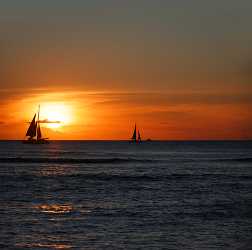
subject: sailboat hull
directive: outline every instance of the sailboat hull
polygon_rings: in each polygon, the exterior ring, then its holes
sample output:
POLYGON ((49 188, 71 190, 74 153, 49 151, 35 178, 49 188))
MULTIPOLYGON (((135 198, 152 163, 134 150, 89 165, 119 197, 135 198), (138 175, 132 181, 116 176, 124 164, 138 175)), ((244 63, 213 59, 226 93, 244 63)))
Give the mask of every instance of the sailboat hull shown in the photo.
POLYGON ((49 141, 45 139, 42 139, 38 140, 23 140, 22 143, 27 144, 48 144, 49 142, 49 141))
POLYGON ((130 140, 129 143, 141 143, 143 141, 139 140, 130 140))

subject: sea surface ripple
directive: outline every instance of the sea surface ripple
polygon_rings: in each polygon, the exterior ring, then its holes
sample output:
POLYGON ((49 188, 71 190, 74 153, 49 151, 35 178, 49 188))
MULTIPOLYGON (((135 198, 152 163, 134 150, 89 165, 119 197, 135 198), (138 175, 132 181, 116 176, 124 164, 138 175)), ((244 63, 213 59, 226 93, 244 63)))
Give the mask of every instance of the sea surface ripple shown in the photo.
POLYGON ((163 142, 153 141, 136 144, 123 141, 53 141, 49 144, 41 145, 25 145, 18 141, 0 141, 0 249, 175 249, 203 250, 208 249, 238 249, 242 250, 251 249, 252 239, 252 141, 233 141, 163 142))

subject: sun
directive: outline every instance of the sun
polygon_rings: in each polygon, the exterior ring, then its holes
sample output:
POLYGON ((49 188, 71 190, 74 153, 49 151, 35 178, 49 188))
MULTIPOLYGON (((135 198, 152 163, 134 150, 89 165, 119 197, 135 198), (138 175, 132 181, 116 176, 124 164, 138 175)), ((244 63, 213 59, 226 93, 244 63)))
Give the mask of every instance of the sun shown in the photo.
POLYGON ((72 110, 70 106, 65 104, 66 103, 44 103, 46 104, 41 104, 40 117, 41 123, 44 123, 47 128, 53 129, 57 129, 67 125, 71 123, 73 119, 72 110))

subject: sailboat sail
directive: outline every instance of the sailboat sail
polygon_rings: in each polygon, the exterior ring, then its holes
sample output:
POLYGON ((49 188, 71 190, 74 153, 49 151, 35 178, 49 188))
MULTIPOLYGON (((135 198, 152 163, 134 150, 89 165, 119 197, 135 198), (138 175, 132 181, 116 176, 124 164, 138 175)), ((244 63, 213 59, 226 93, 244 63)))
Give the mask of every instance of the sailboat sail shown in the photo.
POLYGON ((40 123, 39 119, 40 111, 40 105, 39 105, 38 109, 38 113, 37 128, 37 140, 40 140, 42 138, 40 126, 39 121, 40 123))
POLYGON ((49 143, 47 139, 49 138, 42 138, 42 135, 40 125, 40 121, 39 117, 40 111, 40 107, 39 105, 38 113, 35 114, 26 133, 26 135, 28 138, 22 141, 23 143, 28 144, 42 144, 49 143))
POLYGON ((26 134, 26 136, 35 137, 36 135, 37 124, 36 119, 36 113, 33 118, 32 122, 31 122, 26 134))
POLYGON ((38 122, 37 129, 37 140, 41 139, 42 137, 41 131, 39 123, 38 122))
POLYGON ((138 131, 138 140, 140 143, 141 139, 141 138, 139 130, 138 131))
POLYGON ((130 139, 135 140, 136 140, 136 123, 135 126, 132 138, 130 139))

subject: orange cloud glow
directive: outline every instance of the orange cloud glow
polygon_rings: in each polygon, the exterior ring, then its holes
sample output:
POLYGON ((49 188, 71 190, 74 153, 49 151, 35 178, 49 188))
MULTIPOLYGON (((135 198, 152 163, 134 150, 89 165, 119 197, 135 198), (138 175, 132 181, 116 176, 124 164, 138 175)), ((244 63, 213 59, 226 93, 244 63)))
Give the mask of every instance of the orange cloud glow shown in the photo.
POLYGON ((250 129, 252 126, 252 118, 250 112, 252 104, 248 95, 244 94, 237 95, 227 94, 212 94, 208 95, 203 93, 144 93, 122 92, 96 92, 74 91, 64 91, 60 92, 43 90, 45 91, 35 91, 22 98, 19 93, 2 103, 0 103, 1 116, 0 121, 0 139, 23 139, 29 122, 38 108, 39 103, 41 105, 40 120, 44 121, 41 125, 44 135, 52 139, 76 139, 80 140, 91 139, 129 139, 135 122, 136 122, 142 133, 143 138, 176 140, 191 139, 247 139, 252 138, 252 133, 250 129), (50 123, 50 121, 59 121, 59 123, 50 123))

